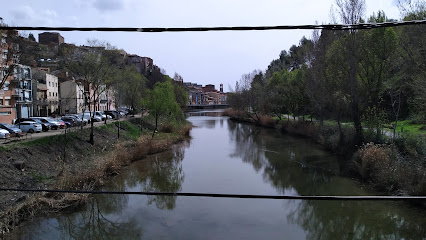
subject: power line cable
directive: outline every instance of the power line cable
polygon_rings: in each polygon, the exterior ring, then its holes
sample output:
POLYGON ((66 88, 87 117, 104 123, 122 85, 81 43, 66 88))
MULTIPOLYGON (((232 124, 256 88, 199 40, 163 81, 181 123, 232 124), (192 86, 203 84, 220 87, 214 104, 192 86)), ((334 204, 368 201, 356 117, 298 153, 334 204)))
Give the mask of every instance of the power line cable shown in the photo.
POLYGON ((26 189, 4 188, 0 188, 0 191, 34 192, 61 193, 89 194, 121 195, 137 195, 160 196, 175 196, 198 197, 225 198, 259 199, 266 199, 309 200, 340 200, 338 201, 347 200, 390 200, 394 201, 409 200, 426 200, 426 196, 301 196, 279 195, 262 195, 240 194, 229 194, 207 193, 197 193, 175 192, 160 192, 116 191, 92 191, 70 190, 61 190, 39 189, 26 189))
POLYGON ((410 21, 387 22, 379 23, 371 23, 349 24, 332 24, 310 25, 290 25, 268 26, 249 26, 227 27, 185 27, 163 28, 142 28, 110 27, 34 27, 24 26, 18 27, 4 26, 0 26, 0 29, 7 30, 27 30, 50 31, 92 31, 115 32, 194 32, 217 31, 252 31, 275 30, 288 30, 303 29, 307 30, 311 29, 328 30, 343 30, 366 29, 412 25, 426 24, 426 20, 414 20, 410 21))

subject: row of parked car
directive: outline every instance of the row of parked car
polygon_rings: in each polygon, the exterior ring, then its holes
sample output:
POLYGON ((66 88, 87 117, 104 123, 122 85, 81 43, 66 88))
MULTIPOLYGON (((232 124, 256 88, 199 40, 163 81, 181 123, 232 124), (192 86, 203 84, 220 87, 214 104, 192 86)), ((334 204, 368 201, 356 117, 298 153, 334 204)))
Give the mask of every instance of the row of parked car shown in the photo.
POLYGON ((33 117, 17 119, 11 124, 4 123, 0 123, 0 139, 23 135, 21 134, 24 132, 33 133, 37 132, 53 130, 68 128, 69 127, 85 125, 91 122, 91 121, 96 122, 105 121, 105 119, 115 119, 129 114, 129 112, 123 111, 107 111, 101 112, 96 110, 93 115, 89 112, 86 112, 78 114, 69 114, 57 118, 45 117, 33 117))

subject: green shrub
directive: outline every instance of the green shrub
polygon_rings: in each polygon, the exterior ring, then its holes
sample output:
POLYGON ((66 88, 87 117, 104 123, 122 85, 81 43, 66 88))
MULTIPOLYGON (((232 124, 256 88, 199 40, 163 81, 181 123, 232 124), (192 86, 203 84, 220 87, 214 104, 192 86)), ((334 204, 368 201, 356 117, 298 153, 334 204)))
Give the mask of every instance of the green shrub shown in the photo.
POLYGON ((395 143, 402 152, 416 158, 422 158, 426 161, 425 156, 426 158, 426 137, 421 135, 409 133, 405 133, 401 135, 396 139, 395 143))

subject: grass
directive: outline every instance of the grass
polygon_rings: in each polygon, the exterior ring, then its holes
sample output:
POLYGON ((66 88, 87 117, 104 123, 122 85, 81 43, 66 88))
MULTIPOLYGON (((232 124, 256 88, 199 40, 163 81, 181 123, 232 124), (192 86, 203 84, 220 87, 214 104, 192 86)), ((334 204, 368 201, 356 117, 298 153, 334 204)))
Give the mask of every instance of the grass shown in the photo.
MULTIPOLYGON (((33 140, 24 142, 20 142, 16 144, 18 145, 25 146, 46 145, 54 144, 60 141, 64 141, 65 135, 63 134, 57 134, 59 135, 48 136, 33 140)), ((67 132, 67 138, 69 138, 68 141, 73 138, 79 137, 78 136, 82 133, 78 131, 79 132, 67 132)))
MULTIPOLYGON (((123 136, 127 138, 135 140, 139 138, 140 136, 140 130, 139 126, 135 124, 128 121, 120 121, 120 136, 123 136)), ((116 121, 100 127, 98 128, 102 129, 107 130, 113 133, 117 133, 118 121, 116 121)))
POLYGON ((0 146, 0 152, 4 151, 8 151, 10 148, 2 146, 0 146))
MULTIPOLYGON (((403 133, 407 132, 415 134, 426 134, 426 131, 424 130, 420 130, 420 128, 426 126, 422 124, 415 124, 411 123, 411 120, 405 120, 403 121, 398 121, 398 125, 396 129, 397 134, 398 133, 405 132, 403 133)), ((393 126, 395 125, 395 122, 393 122, 389 124, 393 126)), ((386 128, 392 131, 394 130, 390 128, 389 128, 386 128)))
POLYGON ((51 180, 51 177, 46 176, 39 173, 33 172, 31 174, 32 179, 37 182, 40 183, 47 182, 47 181, 51 180))

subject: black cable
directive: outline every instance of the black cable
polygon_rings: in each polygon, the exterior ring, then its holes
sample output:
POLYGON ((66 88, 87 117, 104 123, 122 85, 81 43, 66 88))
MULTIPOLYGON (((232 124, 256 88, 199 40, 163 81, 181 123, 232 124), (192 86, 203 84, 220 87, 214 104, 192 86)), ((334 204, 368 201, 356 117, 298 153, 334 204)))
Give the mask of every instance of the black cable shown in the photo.
POLYGON ((261 195, 239 194, 228 194, 206 193, 195 193, 175 192, 177 193, 169 192, 142 192, 129 191, 131 192, 123 191, 92 191, 70 190, 60 190, 38 189, 24 189, 4 188, 0 188, 0 191, 34 192, 61 193, 91 194, 102 194, 115 195, 119 194, 124 195, 139 195, 172 196, 202 197, 223 198, 232 198, 255 199, 278 199, 301 200, 369 200, 390 200, 394 201, 399 200, 426 200, 426 196, 300 196, 278 195, 261 195))
POLYGON ((0 26, 0 29, 9 30, 28 30, 51 31, 92 31, 115 32, 117 31, 122 32, 193 32, 216 31, 243 31, 266 30, 283 30, 306 29, 333 30, 341 30, 364 29, 369 29, 385 27, 390 27, 408 25, 426 24, 426 20, 414 20, 412 21, 389 22, 377 23, 346 24, 333 24, 311 25, 292 25, 270 26, 259 26, 219 27, 198 27, 154 28, 139 28, 107 27, 32 27, 26 26, 22 27, 0 26))

